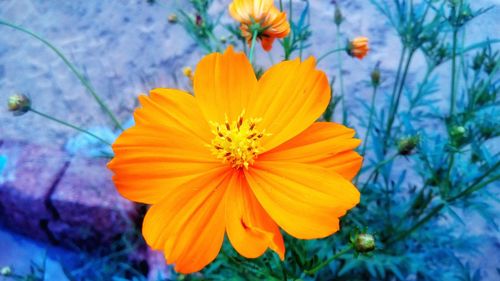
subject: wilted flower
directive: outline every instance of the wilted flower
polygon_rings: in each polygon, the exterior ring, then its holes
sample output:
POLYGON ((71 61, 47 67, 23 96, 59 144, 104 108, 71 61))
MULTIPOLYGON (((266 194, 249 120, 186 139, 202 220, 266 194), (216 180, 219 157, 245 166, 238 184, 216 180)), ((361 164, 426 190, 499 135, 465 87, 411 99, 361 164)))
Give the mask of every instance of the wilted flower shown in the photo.
POLYGON ((234 0, 229 6, 229 13, 234 19, 241 23, 240 27, 242 34, 250 45, 252 39, 253 33, 256 32, 258 40, 259 39, 264 50, 269 51, 272 49, 272 44, 276 38, 284 38, 290 33, 290 26, 287 20, 285 12, 281 12, 278 8, 274 6, 273 0, 234 0))
POLYGON ((25 95, 21 94, 17 94, 10 97, 9 96, 8 105, 8 110, 12 112, 13 112, 13 114, 17 116, 22 115, 29 111, 31 107, 31 100, 25 95))
POLYGON ((314 239, 328 236, 339 230, 339 218, 358 203, 360 194, 350 181, 360 169, 362 158, 353 150, 361 142, 353 138, 355 131, 339 124, 315 121, 327 107, 330 99, 330 87, 325 74, 315 68, 315 59, 284 61, 270 68, 258 80, 248 59, 243 53, 235 53, 230 46, 224 54, 214 53, 203 58, 197 66, 194 76, 194 96, 178 90, 168 89, 152 89, 150 96, 139 96, 142 107, 134 112, 136 126, 124 131, 112 146, 116 157, 108 164, 118 191, 125 197, 138 202, 153 204, 144 218, 143 233, 145 240, 152 248, 163 251, 168 263, 175 263, 175 270, 184 273, 191 273, 202 269, 218 255, 226 233, 229 240, 238 253, 247 258, 259 258, 269 247, 284 260, 285 246, 280 229, 299 239, 314 239))
POLYGON ((348 43, 346 50, 349 55, 356 58, 361 59, 366 56, 369 50, 368 42, 369 42, 368 38, 364 37, 356 37, 356 38, 349 42, 348 43))

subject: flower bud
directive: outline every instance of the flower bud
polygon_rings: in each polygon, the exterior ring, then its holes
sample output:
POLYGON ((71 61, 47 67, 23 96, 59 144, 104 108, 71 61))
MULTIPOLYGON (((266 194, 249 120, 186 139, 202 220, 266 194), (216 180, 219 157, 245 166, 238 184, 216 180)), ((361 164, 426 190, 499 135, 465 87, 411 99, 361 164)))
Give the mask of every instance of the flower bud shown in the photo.
POLYGON ((453 126, 450 131, 450 134, 453 139, 457 141, 458 141, 465 137, 466 135, 466 128, 462 126, 453 126))
POLYGON ((4 266, 6 267, 2 267, 0 270, 0 275, 3 276, 8 276, 12 274, 12 269, 8 266, 4 266))
POLYGON ((377 64, 370 74, 372 86, 376 88, 377 87, 380 85, 380 80, 381 76, 380 69, 380 63, 377 63, 377 64))
POLYGON ((375 239, 373 235, 366 233, 360 233, 356 238, 354 242, 354 246, 355 250, 359 253, 367 253, 372 251, 375 250, 375 239))
POLYGON ((176 23, 178 22, 178 18, 176 14, 170 14, 168 17, 168 22, 172 24, 176 23))
POLYGON ((420 141, 420 137, 418 135, 416 136, 412 136, 405 138, 401 139, 398 144, 398 153, 401 155, 408 155, 412 154, 413 150, 417 147, 420 141))
POLYGON ((338 4, 335 4, 334 21, 334 22, 338 27, 342 23, 344 18, 343 17, 340 7, 338 4))
POLYGON ((474 57, 473 62, 472 69, 476 71, 478 71, 482 66, 485 60, 485 56, 484 53, 479 53, 474 57))
POLYGON ((10 97, 9 96, 8 105, 8 110, 12 112, 15 116, 19 116, 24 114, 30 110, 31 106, 31 100, 26 96, 22 94, 17 94, 10 97))
POLYGON ((355 57, 359 59, 362 59, 367 54, 369 50, 369 46, 368 45, 369 41, 368 38, 364 37, 357 37, 352 40, 352 41, 348 42, 347 46, 346 51, 350 56, 355 57))

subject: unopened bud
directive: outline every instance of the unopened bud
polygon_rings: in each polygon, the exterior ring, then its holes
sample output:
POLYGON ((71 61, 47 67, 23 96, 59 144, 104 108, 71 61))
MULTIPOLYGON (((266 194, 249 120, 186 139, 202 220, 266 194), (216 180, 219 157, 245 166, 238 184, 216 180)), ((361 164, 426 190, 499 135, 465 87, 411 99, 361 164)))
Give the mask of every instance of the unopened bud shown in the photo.
POLYGON ((357 37, 352 40, 353 41, 348 41, 347 44, 346 51, 350 56, 355 57, 359 59, 361 59, 365 56, 366 56, 369 50, 369 39, 366 37, 357 37))
POLYGON ((366 233, 360 233, 356 238, 354 242, 354 246, 355 250, 359 253, 367 253, 372 251, 375 250, 375 239, 373 235, 366 233))
POLYGON ((418 135, 416 136, 412 136, 405 138, 401 139, 398 144, 398 153, 401 155, 408 155, 412 154, 413 150, 417 147, 420 141, 420 137, 418 135))
POLYGON ((2 267, 0 270, 0 275, 4 276, 8 276, 12 274, 12 269, 8 266, 4 266, 6 267, 2 267))
POLYGON ((19 116, 24 114, 30 110, 31 106, 31 100, 25 95, 21 94, 17 94, 10 97, 9 96, 8 105, 8 110, 12 112, 15 116, 19 116))
POLYGON ((340 7, 338 4, 335 4, 334 21, 334 22, 338 27, 342 23, 344 18, 343 17, 340 7))
POLYGON ((485 57, 484 53, 479 53, 474 57, 473 62, 472 69, 476 71, 478 71, 482 66, 484 62, 485 58, 485 57))
POLYGON ((377 87, 380 85, 381 72, 380 71, 380 63, 377 63, 375 67, 372 71, 370 75, 371 79, 372 86, 376 88, 377 87))
POLYGON ((457 140, 462 138, 465 137, 466 133, 466 128, 462 126, 453 126, 451 129, 450 134, 454 139, 458 139, 457 140))
POLYGON ((174 24, 172 23, 176 23, 178 22, 178 18, 176 14, 170 14, 168 17, 168 22, 174 24))

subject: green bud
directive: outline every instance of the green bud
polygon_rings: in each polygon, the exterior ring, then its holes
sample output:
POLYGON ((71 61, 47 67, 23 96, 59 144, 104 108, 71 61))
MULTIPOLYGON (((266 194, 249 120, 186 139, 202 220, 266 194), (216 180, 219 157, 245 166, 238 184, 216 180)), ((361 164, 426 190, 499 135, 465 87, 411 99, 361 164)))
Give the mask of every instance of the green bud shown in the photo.
POLYGON ((400 155, 408 155, 412 154, 413 150, 417 147, 420 141, 420 138, 417 134, 416 136, 412 136, 405 138, 401 139, 398 144, 398 151, 400 155))
POLYGON ((478 71, 482 66, 484 62, 485 58, 485 56, 483 52, 477 54, 476 55, 473 60, 472 70, 478 71))
POLYGON ((375 250, 375 239, 373 235, 366 233, 362 233, 357 236, 354 242, 354 246, 355 250, 359 253, 367 253, 372 251, 375 250))
POLYGON ((334 22, 338 27, 342 23, 344 18, 343 17, 340 7, 338 4, 335 4, 334 21, 334 22))
POLYGON ((380 85, 380 81, 381 75, 380 70, 379 63, 377 63, 376 67, 373 69, 370 75, 371 79, 372 86, 376 88, 377 87, 380 85))
POLYGON ((451 128, 450 135, 455 139, 459 139, 463 138, 466 134, 466 129, 462 126, 454 126, 451 128))
POLYGON ((4 276, 8 276, 12 274, 12 270, 11 267, 7 266, 3 267, 0 270, 0 275, 4 276))
POLYGON ((8 110, 12 112, 15 116, 19 116, 24 114, 29 111, 31 107, 31 103, 30 99, 26 96, 22 94, 17 94, 10 97, 9 96, 8 105, 8 110))

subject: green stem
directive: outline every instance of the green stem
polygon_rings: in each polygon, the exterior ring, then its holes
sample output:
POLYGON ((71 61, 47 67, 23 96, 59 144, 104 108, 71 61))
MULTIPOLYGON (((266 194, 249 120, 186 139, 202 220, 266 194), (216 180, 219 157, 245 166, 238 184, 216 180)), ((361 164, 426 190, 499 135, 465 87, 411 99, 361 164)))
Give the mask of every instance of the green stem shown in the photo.
POLYGON ((394 160, 394 159, 400 154, 396 153, 394 155, 378 163, 373 170, 367 179, 361 191, 362 194, 367 185, 372 179, 374 177, 378 174, 379 169, 381 168, 386 164, 394 160))
MULTIPOLYGON (((393 243, 402 239, 408 236, 421 226, 426 223, 436 215, 445 207, 445 203, 441 203, 436 206, 423 218, 407 230, 394 237, 394 238, 387 241, 386 244, 393 243)), ((500 174, 492 177, 486 181, 481 183, 474 184, 457 195, 448 199, 447 202, 450 203, 465 196, 469 195, 474 192, 479 190, 491 183, 496 182, 500 179, 500 174)), ((500 162, 491 169, 492 171, 497 169, 500 162)))
POLYGON ((373 123, 372 119, 373 117, 376 96, 378 87, 373 87, 373 92, 371 102, 370 110, 369 121, 365 137, 363 142, 363 146, 361 151, 361 155, 364 157, 365 155, 368 139, 371 132, 372 127, 373 123))
POLYGON ((445 205, 446 204, 442 203, 433 208, 425 217, 412 226, 412 227, 396 236, 392 239, 389 240, 385 243, 388 244, 393 243, 402 239, 406 237, 412 233, 421 226, 427 222, 431 219, 443 209, 445 205))
POLYGON ((0 19, 0 24, 7 26, 25 33, 37 39, 43 43, 56 53, 70 69, 80 81, 82 84, 90 93, 105 112, 112 120, 115 124, 118 129, 123 130, 123 128, 120 123, 115 116, 100 97, 98 95, 87 80, 83 76, 75 67, 62 53, 62 52, 49 42, 40 36, 20 26, 5 21, 0 19))
POLYGON ((36 110, 30 107, 30 111, 43 117, 58 123, 76 130, 80 132, 84 133, 98 140, 107 145, 111 146, 111 143, 110 143, 98 136, 86 130, 61 120, 36 110))
POLYGON ((256 42, 258 30, 257 29, 253 31, 251 45, 249 57, 250 63, 253 64, 254 49, 255 49, 256 42))
POLYGON ((387 145, 387 141, 390 139, 391 135, 392 128, 397 114, 401 96, 404 88, 405 82, 409 69, 414 54, 414 50, 410 50, 403 72, 403 74, 401 77, 400 85, 395 97, 394 104, 391 106, 387 125, 386 132, 384 139, 384 152, 386 152, 387 145))
MULTIPOLYGON (((344 85, 342 67, 343 69, 342 62, 342 57, 340 52, 338 52, 337 58, 338 62, 339 72, 340 94, 342 98, 342 123, 347 126, 347 111, 345 102, 344 89, 344 85)), ((341 35, 340 30, 340 25, 336 25, 336 33, 337 49, 341 49, 340 36, 341 35)))
MULTIPOLYGON (((371 102, 370 110, 369 121, 366 133, 361 151, 361 155, 365 158, 365 155, 367 144, 371 131, 373 123, 373 119, 372 121, 374 111, 375 99, 377 92, 378 87, 374 86, 373 88, 373 92, 371 102)), ((357 185, 359 178, 360 174, 359 172, 356 176, 355 181, 354 180, 356 186, 357 185)))
POLYGON ((349 246, 345 248, 336 254, 325 261, 321 263, 317 266, 309 270, 306 270, 305 273, 308 274, 312 275, 326 266, 339 257, 347 253, 353 249, 353 247, 354 246, 350 245, 349 246))
POLYGON ((452 58, 451 81, 451 90, 450 111, 450 118, 452 118, 455 112, 456 94, 457 79, 456 70, 456 61, 457 45, 457 41, 458 29, 454 27, 453 34, 452 58))
POLYGON ((343 51, 346 49, 344 48, 337 48, 332 50, 331 50, 327 52, 321 56, 317 59, 317 64, 331 54, 338 52, 343 51))

